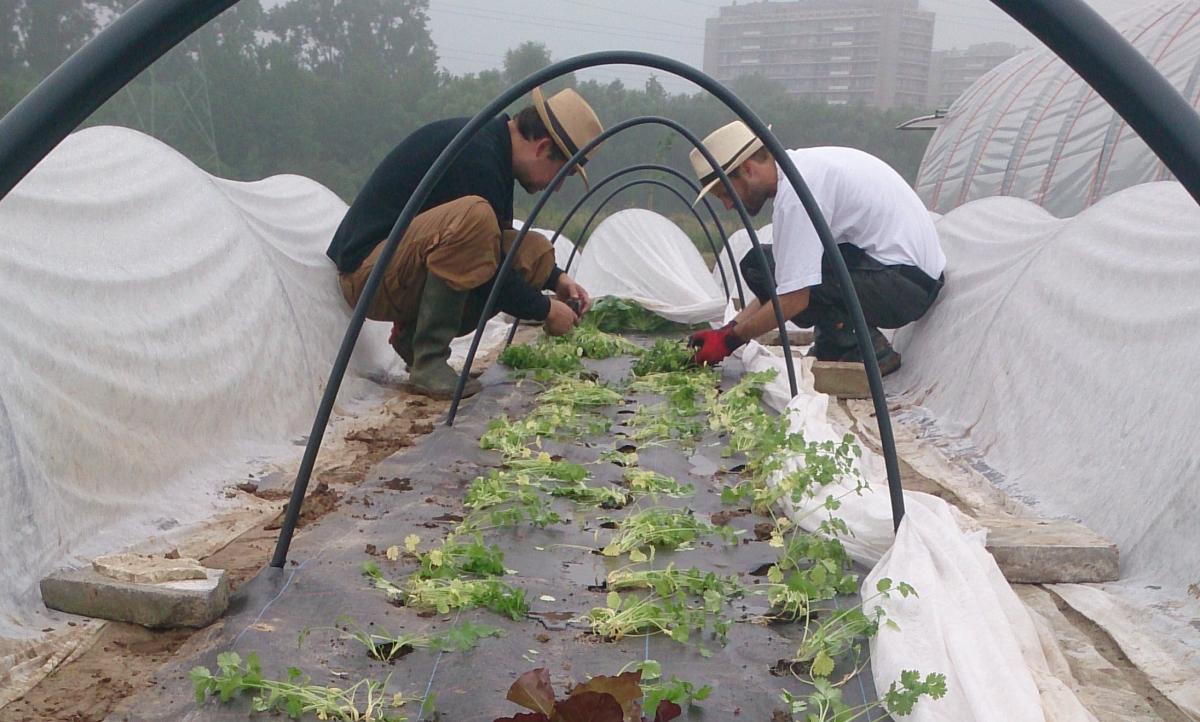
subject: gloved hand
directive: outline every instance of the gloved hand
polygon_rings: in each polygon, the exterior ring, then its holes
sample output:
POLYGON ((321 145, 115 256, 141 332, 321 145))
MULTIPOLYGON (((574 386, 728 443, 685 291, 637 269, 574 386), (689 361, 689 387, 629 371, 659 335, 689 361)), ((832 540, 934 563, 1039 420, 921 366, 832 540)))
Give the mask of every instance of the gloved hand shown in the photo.
POLYGON ((688 346, 696 349, 692 360, 697 364, 717 365, 745 342, 733 333, 737 321, 732 321, 719 329, 700 331, 691 335, 688 340, 688 346))

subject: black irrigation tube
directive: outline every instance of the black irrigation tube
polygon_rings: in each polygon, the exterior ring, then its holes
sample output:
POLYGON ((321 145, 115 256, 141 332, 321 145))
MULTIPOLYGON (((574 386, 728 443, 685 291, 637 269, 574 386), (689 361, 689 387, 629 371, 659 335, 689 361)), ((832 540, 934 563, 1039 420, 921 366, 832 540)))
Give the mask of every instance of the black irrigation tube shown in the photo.
MULTIPOLYGON (((80 49, 0 120, 0 200, 73 129, 152 62, 238 0, 141 0, 80 49)), ((1082 0, 992 0, 999 7, 1045 42, 1122 115, 1196 200, 1200 201, 1200 118, 1154 67, 1082 0)), ((631 64, 660 69, 692 81, 730 107, 751 129, 778 160, 814 222, 826 251, 831 253, 838 278, 848 292, 855 329, 865 359, 889 481, 894 524, 898 527, 904 509, 892 431, 873 350, 867 347, 867 329, 847 271, 810 193, 777 139, 743 102, 707 75, 672 59, 636 52, 593 53, 561 62, 523 80, 473 118, 441 155, 416 190, 385 244, 384 255, 390 259, 402 233, 448 164, 486 121, 537 85, 569 72, 604 64, 631 64)), ((365 317, 366 303, 360 301, 352 316, 318 410, 271 565, 282 568, 327 420, 365 317)), ((370 299, 379 286, 379 274, 372 273, 363 296, 370 299)))
MULTIPOLYGON (((673 167, 659 164, 635 164, 613 173, 596 183, 567 213, 551 241, 557 239, 561 231, 585 202, 601 188, 618 178, 633 172, 646 171, 658 171, 673 175, 698 194, 702 188, 694 179, 673 167)), ((732 251, 728 246, 728 237, 711 202, 710 196, 706 195, 701 200, 711 217, 726 250, 738 292, 739 301, 745 307, 745 297, 738 267, 732 251)), ((582 235, 574 245, 565 269, 568 273, 571 264, 579 249, 586 242, 582 235)), ((723 267, 721 272, 728 299, 730 295, 723 267)))
MULTIPOLYGON (((760 246, 750 217, 741 200, 733 190, 730 181, 711 153, 694 133, 671 119, 654 116, 642 116, 623 121, 604 131, 569 158, 538 199, 522 229, 518 232, 508 253, 501 263, 477 325, 477 329, 465 359, 464 364, 447 416, 446 425, 452 426, 461 402, 466 383, 486 325, 495 308, 502 278, 510 269, 519 247, 535 219, 552 195, 552 191, 571 174, 578 163, 590 150, 616 134, 640 125, 657 124, 670 128, 684 137, 703 155, 726 188, 750 237, 753 247, 759 250, 760 246)), ((544 82, 558 76, 544 78, 543 74, 582 60, 615 55, 638 58, 641 64, 651 60, 685 68, 693 74, 698 72, 669 59, 642 53, 630 52, 622 53, 611 52, 594 54, 561 62, 529 77, 516 87, 523 87, 536 79, 544 82)), ((772 305, 780 332, 782 348, 792 397, 798 394, 794 365, 786 332, 786 323, 777 294, 772 286, 771 291, 772 305)), ((729 91, 705 76, 708 82, 740 103, 729 91)), ((770 270, 764 255, 757 254, 762 262, 764 272, 769 278, 770 270)), ((511 89, 493 104, 497 104, 515 89, 511 89)), ((850 294, 856 307, 858 302, 851 288, 850 294)), ((515 327, 509 331, 509 340, 515 333, 515 327)), ((557 71, 561 73, 570 72, 575 68, 557 71)), ((604 61, 592 61, 602 65, 604 61)), ((745 113, 751 113, 747 107, 745 113)), ((516 98, 509 98, 509 103, 516 98)))
MULTIPOLYGON (((707 239, 716 259, 727 301, 732 297, 724 269, 720 262, 719 251, 707 226, 694 205, 677 189, 663 181, 655 179, 636 179, 617 188, 598 205, 581 229, 580 238, 584 237, 598 214, 613 198, 624 190, 642 185, 653 185, 667 189, 680 199, 697 220, 707 239)), ((572 242, 572 249, 563 272, 569 274, 572 262, 576 258, 582 242, 572 242)), ((522 319, 514 319, 505 341, 505 347, 511 345, 522 319)), ((554 235, 554 239, 558 238, 562 228, 570 220, 571 214, 568 215, 554 235)), ((602 186, 598 185, 587 192, 581 202, 586 199, 602 186)), ((609 176, 606 180, 624 175, 628 172, 622 171, 609 176)), ((724 238, 723 229, 718 228, 724 238)), ((699 192, 699 185, 694 189, 699 192)))

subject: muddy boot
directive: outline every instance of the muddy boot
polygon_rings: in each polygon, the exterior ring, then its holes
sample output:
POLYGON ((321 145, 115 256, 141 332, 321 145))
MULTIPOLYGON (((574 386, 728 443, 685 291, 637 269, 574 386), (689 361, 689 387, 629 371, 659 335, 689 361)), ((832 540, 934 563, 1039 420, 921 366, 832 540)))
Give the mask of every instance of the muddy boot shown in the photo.
MULTIPOLYGON (((413 362, 410 366, 409 389, 415 393, 441 400, 452 399, 460 375, 449 366, 450 344, 457 334, 467 296, 466 292, 457 291, 429 272, 426 279, 412 333, 413 362)), ((476 379, 468 379, 462 397, 472 396, 481 390, 481 384, 476 379)))

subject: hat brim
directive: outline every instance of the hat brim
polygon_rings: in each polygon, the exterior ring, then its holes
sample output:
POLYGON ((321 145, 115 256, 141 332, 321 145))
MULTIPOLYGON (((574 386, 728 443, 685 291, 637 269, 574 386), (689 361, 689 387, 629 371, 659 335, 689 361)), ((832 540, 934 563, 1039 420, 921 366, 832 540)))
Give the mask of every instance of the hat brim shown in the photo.
MULTIPOLYGON (((763 142, 757 137, 739 153, 727 164, 722 166, 722 170, 728 175, 739 167, 759 150, 764 147, 763 142)), ((694 208, 721 180, 719 173, 718 176, 703 186, 692 205, 694 208)))
MULTIPOLYGON (((568 146, 555 130, 555 125, 549 116, 547 102, 540 86, 534 88, 531 95, 534 107, 552 140, 563 155, 569 159, 575 154, 568 146)), ((585 190, 590 190, 590 186, 586 172, 582 164, 576 164, 576 170, 585 185, 585 190)))

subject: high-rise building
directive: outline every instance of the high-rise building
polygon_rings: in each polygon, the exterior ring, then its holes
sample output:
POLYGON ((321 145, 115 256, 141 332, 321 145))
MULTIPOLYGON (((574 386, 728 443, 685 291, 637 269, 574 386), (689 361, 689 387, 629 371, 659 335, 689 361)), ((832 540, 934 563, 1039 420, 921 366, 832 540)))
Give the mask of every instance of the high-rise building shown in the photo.
POLYGON ((986 73, 1018 53, 1016 46, 1003 42, 991 42, 969 46, 966 50, 955 49, 933 52, 930 64, 928 106, 938 109, 947 109, 965 90, 986 73))
POLYGON ((792 0, 752 2, 719 7, 719 15, 706 21, 704 71, 725 84, 742 75, 756 74, 781 82, 790 94, 837 104, 862 103, 881 108, 926 106, 935 14, 920 9, 917 0, 792 0))

